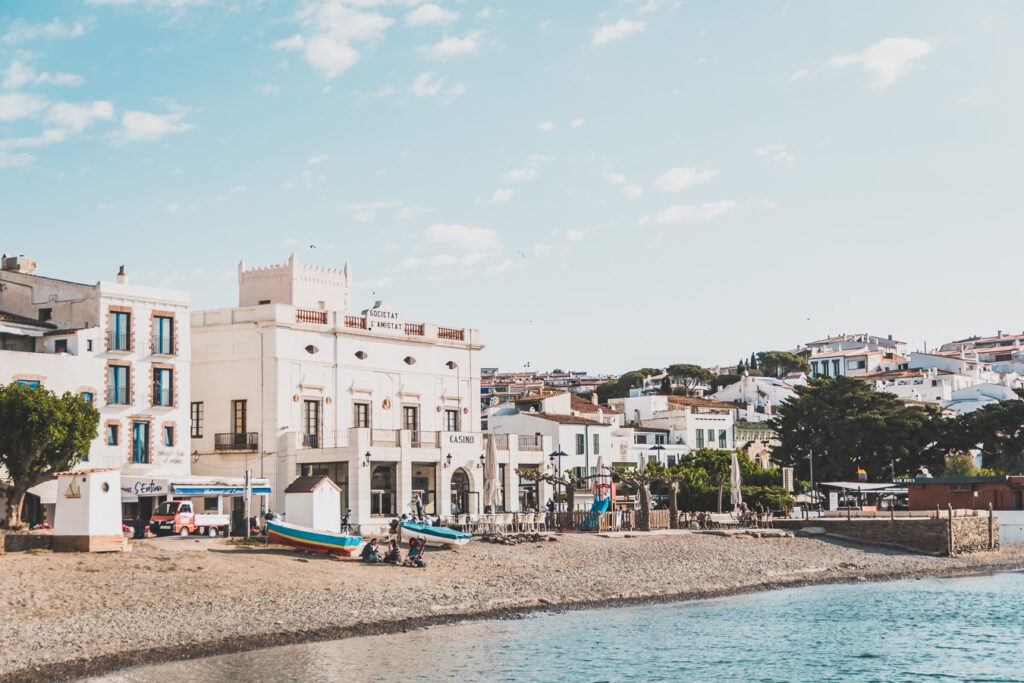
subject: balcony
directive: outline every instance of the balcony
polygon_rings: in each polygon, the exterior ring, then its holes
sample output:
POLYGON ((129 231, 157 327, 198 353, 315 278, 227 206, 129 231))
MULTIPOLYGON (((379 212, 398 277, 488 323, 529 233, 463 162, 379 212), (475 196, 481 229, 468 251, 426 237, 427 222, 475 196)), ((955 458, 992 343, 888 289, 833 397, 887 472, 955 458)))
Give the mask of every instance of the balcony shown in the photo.
POLYGON ((130 343, 131 339, 129 333, 109 333, 107 339, 107 351, 122 351, 126 352, 131 350, 130 343))
POLYGON ((300 323, 315 324, 323 325, 327 324, 327 315, 326 311, 322 311, 305 309, 296 309, 295 312, 296 322, 300 323))
POLYGON ((174 340, 172 336, 158 336, 153 338, 152 349, 152 353, 155 355, 174 355, 174 340))
POLYGON ((366 329, 366 321, 364 317, 356 316, 345 316, 344 322, 346 327, 358 329, 366 329))
POLYGON ((424 336, 424 323, 404 323, 404 331, 406 335, 415 336, 424 336))
POLYGON ((376 446, 392 446, 396 447, 401 445, 400 438, 401 430, 389 429, 371 429, 371 445, 376 446))
POLYGON ((437 333, 439 339, 459 341, 464 341, 465 335, 465 329, 460 329, 443 327, 439 327, 437 333))
POLYGON ((310 434, 302 434, 302 446, 305 448, 320 448, 320 439, 318 434, 310 434))
POLYGON ((410 443, 412 448, 440 448, 439 432, 433 431, 412 431, 410 443))
POLYGON ((153 406, 162 407, 173 407, 173 393, 171 389, 167 388, 155 388, 153 394, 153 406))
POLYGON ((542 450, 543 444, 543 437, 539 435, 518 435, 518 447, 520 451, 538 451, 542 450))
POLYGON ((126 387, 113 387, 108 390, 107 403, 111 405, 126 405, 130 403, 129 389, 126 387))
POLYGON ((252 432, 244 433, 219 433, 215 434, 215 451, 231 451, 254 452, 258 450, 258 433, 252 432))

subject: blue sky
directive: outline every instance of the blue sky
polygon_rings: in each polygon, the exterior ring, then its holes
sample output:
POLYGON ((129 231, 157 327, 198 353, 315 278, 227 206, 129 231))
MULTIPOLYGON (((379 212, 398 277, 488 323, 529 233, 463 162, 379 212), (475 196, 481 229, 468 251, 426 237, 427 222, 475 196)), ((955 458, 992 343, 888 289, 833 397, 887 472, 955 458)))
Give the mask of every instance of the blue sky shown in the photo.
POLYGON ((355 308, 384 297, 407 318, 482 329, 487 365, 577 368, 609 372, 674 362, 731 363, 757 349, 785 348, 835 332, 892 333, 913 345, 1024 327, 1020 312, 1022 107, 1024 7, 1016 3, 876 2, 674 2, 670 0, 518 2, 332 0, 308 3, 171 0, 4 1, 0 12, 0 250, 36 257, 42 274, 88 281, 110 278, 122 262, 137 282, 190 290, 197 309, 236 303, 235 265, 283 262, 289 255, 327 266, 350 262, 356 281, 355 308))

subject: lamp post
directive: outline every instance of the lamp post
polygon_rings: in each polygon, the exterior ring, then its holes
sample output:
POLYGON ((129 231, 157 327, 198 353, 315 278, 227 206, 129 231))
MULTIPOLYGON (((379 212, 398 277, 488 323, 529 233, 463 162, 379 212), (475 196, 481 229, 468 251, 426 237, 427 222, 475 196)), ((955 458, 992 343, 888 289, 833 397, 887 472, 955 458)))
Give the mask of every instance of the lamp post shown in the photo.
POLYGON ((811 505, 813 506, 816 500, 815 489, 814 484, 813 461, 813 451, 810 451, 807 457, 809 459, 810 481, 811 488, 810 492, 811 500, 811 505))
MULTIPOLYGON (((557 462, 557 475, 560 480, 561 474, 561 458, 566 457, 567 454, 561 450, 560 445, 558 450, 549 455, 549 462, 555 467, 557 462)), ((558 504, 558 510, 561 511, 561 501, 558 504)), ((564 490, 564 483, 563 488, 564 490)))
POLYGON ((657 461, 660 462, 662 452, 666 450, 662 444, 659 443, 647 450, 654 452, 654 456, 657 461))

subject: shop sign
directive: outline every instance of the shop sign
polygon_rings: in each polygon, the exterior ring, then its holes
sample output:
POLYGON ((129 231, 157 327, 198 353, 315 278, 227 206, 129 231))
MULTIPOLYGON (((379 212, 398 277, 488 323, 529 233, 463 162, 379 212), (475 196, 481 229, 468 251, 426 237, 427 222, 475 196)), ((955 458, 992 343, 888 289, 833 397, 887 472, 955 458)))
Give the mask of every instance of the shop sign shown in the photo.
POLYGON ((445 438, 444 442, 448 447, 465 448, 475 448, 479 446, 480 440, 478 434, 454 432, 444 432, 445 438))
POLYGON ((379 303, 374 307, 365 311, 364 312, 367 330, 375 331, 388 334, 400 335, 404 334, 404 323, 399 313, 388 309, 387 307, 379 303))
POLYGON ((156 496, 168 494, 167 486, 162 482, 158 482, 154 479, 136 478, 138 479, 122 479, 121 490, 123 496, 135 497, 156 496))

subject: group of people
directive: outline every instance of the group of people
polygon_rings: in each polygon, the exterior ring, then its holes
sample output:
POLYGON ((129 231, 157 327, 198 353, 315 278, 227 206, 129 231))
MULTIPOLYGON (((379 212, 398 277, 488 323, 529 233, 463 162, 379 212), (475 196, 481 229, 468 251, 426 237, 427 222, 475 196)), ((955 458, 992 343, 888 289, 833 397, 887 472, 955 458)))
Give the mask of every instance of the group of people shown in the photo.
POLYGON ((381 551, 379 538, 373 538, 365 544, 360 554, 361 560, 367 564, 379 563, 426 568, 424 557, 425 542, 419 537, 415 537, 409 540, 409 551, 403 561, 401 548, 397 537, 392 537, 388 540, 386 553, 381 551))

